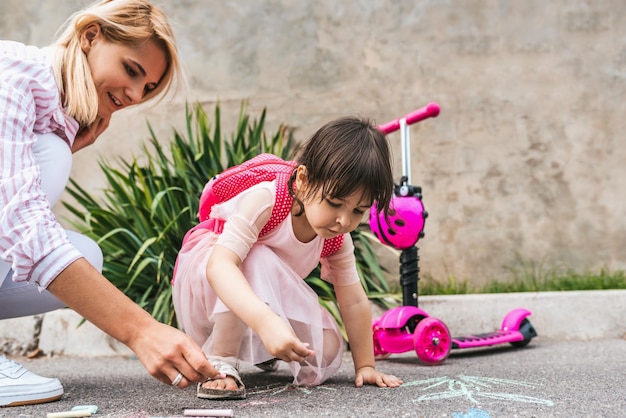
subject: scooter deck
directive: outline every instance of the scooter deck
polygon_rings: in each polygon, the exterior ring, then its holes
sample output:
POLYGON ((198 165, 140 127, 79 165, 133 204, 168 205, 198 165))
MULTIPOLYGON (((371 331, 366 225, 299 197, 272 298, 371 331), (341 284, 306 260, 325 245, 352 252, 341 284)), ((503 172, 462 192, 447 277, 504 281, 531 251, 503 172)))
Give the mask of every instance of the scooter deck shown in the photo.
POLYGON ((467 348, 475 348, 495 345, 520 341, 524 340, 524 335, 518 331, 495 331, 493 332, 476 334, 452 338, 452 349, 467 348))
POLYGON ((533 338, 538 335, 531 323, 525 317, 531 314, 529 311, 522 309, 517 309, 510 312, 505 318, 501 329, 496 331, 459 337, 455 337, 451 339, 451 349, 473 348, 486 347, 501 344, 509 343, 517 347, 522 347, 527 345, 533 338))

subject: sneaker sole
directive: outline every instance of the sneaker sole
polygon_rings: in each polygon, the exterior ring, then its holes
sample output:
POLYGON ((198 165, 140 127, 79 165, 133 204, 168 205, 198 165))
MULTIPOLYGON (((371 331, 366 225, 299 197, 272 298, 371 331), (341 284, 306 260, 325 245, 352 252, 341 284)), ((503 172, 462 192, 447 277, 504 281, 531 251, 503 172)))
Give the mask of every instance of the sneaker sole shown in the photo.
POLYGON ((10 407, 30 405, 45 403, 56 401, 62 398, 63 394, 63 390, 61 389, 60 393, 50 393, 48 397, 32 399, 32 394, 30 399, 28 395, 21 396, 23 397, 17 396, 12 397, 14 398, 19 398, 7 404, 0 404, 0 407, 10 407))

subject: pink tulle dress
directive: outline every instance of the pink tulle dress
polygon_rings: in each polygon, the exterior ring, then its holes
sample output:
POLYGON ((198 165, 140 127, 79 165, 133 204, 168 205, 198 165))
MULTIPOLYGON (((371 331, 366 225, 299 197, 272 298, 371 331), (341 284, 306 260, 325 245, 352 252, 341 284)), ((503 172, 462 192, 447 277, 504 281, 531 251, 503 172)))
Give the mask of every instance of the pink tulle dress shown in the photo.
MULTIPOLYGON (((341 248, 334 254, 320 260, 324 240, 318 237, 307 243, 300 242, 293 234, 291 214, 268 234, 257 237, 263 226, 257 222, 260 215, 273 207, 275 198, 275 182, 263 182, 241 193, 231 200, 214 206, 211 213, 212 218, 226 220, 221 233, 204 229, 197 230, 190 236, 178 255, 176 272, 173 282, 173 302, 180 327, 200 345, 207 355, 211 355, 214 337, 215 316, 228 311, 228 308, 221 302, 209 284, 205 271, 208 258, 216 244, 230 248, 243 260, 241 270, 257 296, 282 318, 289 323, 300 340, 309 344, 316 354, 302 363, 290 362, 289 367, 296 385, 319 385, 335 373, 340 366, 344 347, 343 340, 335 320, 319 303, 317 295, 303 279, 322 261, 322 278, 336 286, 350 285, 359 282, 355 264, 353 244, 349 234, 345 236, 341 248)), ((253 364, 258 364, 272 359, 258 336, 247 326, 237 359, 253 364)))

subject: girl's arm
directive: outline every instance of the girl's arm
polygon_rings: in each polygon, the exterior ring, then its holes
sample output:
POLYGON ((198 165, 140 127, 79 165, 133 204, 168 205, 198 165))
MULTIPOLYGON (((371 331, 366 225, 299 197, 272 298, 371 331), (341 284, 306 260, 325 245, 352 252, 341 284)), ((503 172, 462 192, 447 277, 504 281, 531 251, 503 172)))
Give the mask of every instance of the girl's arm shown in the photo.
POLYGON ((288 323, 277 315, 255 294, 239 267, 241 261, 236 253, 220 245, 216 245, 208 261, 206 270, 208 281, 215 292, 225 305, 239 318, 254 331, 258 334, 270 354, 275 357, 288 362, 293 361, 301 362, 307 357, 315 353, 304 343, 298 339, 288 323))
POLYGON ((51 293, 103 331, 126 345, 135 353, 150 374, 164 383, 169 384, 175 379, 180 371, 185 377, 178 386, 182 388, 188 386, 194 381, 201 381, 220 374, 210 365, 201 349, 186 334, 170 326, 160 323, 115 287, 83 258, 79 258, 62 271, 47 288, 51 293))
MULTIPOLYGON (((209 283, 222 302, 242 321, 258 334, 270 354, 285 361, 302 361, 314 352, 308 346, 298 339, 289 324, 273 312, 254 292, 240 268, 242 262, 258 239, 259 232, 268 221, 271 215, 274 202, 274 193, 265 186, 258 185, 240 194, 234 203, 235 207, 230 214, 222 232, 207 262, 206 273, 209 283)), ((222 208, 213 208, 215 216, 220 216, 222 208)), ((262 269, 265 267, 261 265, 256 267, 262 269)))
POLYGON ((370 302, 361 284, 355 283, 349 285, 335 286, 335 291, 347 333, 355 369, 355 385, 360 388, 363 384, 370 384, 382 387, 399 387, 403 382, 395 376, 385 374, 376 370, 375 365, 372 331, 372 322, 370 302))

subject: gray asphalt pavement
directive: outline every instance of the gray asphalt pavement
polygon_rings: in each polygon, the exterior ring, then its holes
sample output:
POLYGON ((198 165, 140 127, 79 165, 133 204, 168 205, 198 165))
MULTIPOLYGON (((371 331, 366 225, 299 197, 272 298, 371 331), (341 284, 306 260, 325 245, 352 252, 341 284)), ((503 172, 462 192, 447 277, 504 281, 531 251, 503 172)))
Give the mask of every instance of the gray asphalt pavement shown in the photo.
POLYGON ((242 368, 242 377, 248 389, 248 399, 237 401, 212 401, 197 399, 194 387, 181 390, 164 385, 151 378, 136 358, 122 356, 87 358, 63 356, 31 360, 17 359, 34 372, 60 378, 65 388, 65 395, 60 401, 39 405, 0 409, 0 418, 45 418, 46 413, 69 410, 76 405, 96 404, 100 409, 95 417, 131 417, 136 418, 181 416, 185 408, 233 409, 235 417, 442 417, 465 418, 514 417, 626 417, 626 340, 618 338, 583 341, 564 341, 547 339, 540 336, 532 340, 528 347, 519 349, 507 346, 469 351, 455 350, 443 365, 427 367, 419 361, 414 353, 407 352, 378 362, 378 368, 401 377, 405 384, 392 390, 373 387, 355 388, 353 384, 353 366, 348 353, 339 373, 321 386, 309 388, 294 387, 284 363, 275 373, 264 373, 252 367, 242 368))

